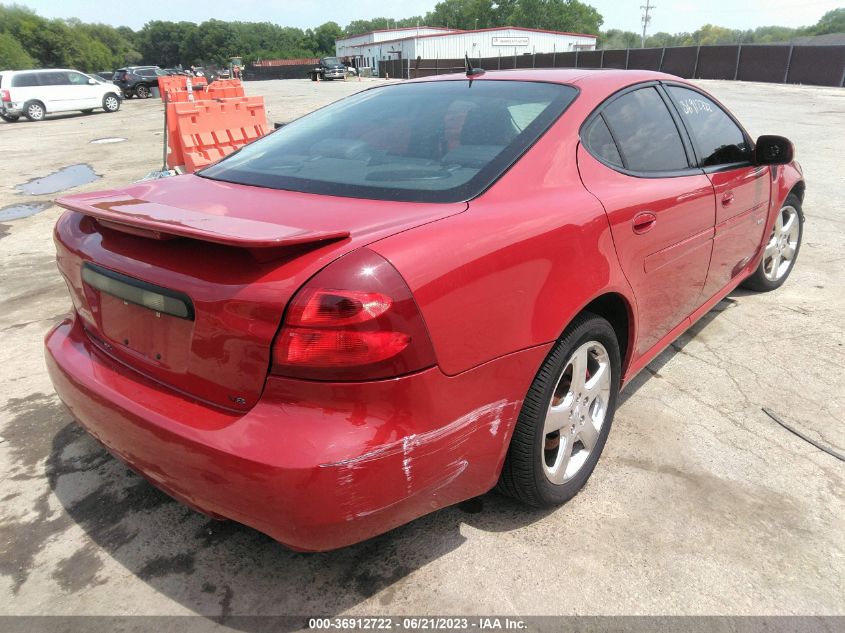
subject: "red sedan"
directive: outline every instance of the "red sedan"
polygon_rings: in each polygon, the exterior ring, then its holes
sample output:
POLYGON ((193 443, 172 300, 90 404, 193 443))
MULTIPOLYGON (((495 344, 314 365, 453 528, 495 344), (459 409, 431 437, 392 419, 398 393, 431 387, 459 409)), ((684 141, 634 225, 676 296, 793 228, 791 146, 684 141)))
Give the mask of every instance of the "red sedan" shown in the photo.
POLYGON ((710 95, 676 77, 651 72, 577 69, 500 72, 447 76, 374 88, 307 115, 199 173, 64 198, 55 233, 59 267, 72 296, 74 312, 46 336, 47 365, 57 392, 74 417, 107 448, 173 497, 212 516, 241 521, 296 549, 318 551, 354 543, 495 487, 533 506, 560 504, 576 494, 591 474, 607 439, 620 388, 672 341, 739 284, 765 292, 783 284, 796 260, 802 236, 804 181, 788 140, 770 135, 753 141, 732 115, 710 95))

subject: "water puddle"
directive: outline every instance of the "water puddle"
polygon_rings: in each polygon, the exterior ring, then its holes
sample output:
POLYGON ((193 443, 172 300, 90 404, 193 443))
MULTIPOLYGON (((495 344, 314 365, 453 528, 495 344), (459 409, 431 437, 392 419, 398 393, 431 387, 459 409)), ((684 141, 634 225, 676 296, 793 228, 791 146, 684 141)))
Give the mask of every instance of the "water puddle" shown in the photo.
POLYGON ((97 175, 88 164, 79 164, 66 167, 42 178, 36 178, 15 187, 25 193, 32 195, 41 195, 54 193, 99 180, 102 176, 97 175))
POLYGON ((6 221, 15 220, 31 216, 43 211, 52 206, 52 202, 36 202, 32 203, 16 204, 0 208, 0 221, 6 221))
POLYGON ((127 138, 121 137, 104 137, 106 138, 101 138, 90 141, 90 144, 106 144, 117 143, 127 141, 127 138))

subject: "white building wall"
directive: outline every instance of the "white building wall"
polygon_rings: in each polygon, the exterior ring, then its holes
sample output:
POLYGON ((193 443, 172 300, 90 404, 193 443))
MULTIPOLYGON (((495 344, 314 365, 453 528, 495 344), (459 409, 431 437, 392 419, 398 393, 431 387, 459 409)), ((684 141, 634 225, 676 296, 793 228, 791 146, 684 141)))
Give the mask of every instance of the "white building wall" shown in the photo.
MULTIPOLYGON (((363 45, 371 45, 386 41, 397 40, 395 39, 406 38, 417 35, 425 35, 443 33, 449 33, 451 30, 428 27, 413 27, 409 28, 395 29, 380 31, 376 31, 355 36, 336 40, 336 55, 340 57, 353 56, 357 54, 361 54, 357 48, 363 45)), ((373 50, 377 51, 379 47, 375 46, 373 50)))
POLYGON ((377 70, 379 59, 399 59, 414 60, 418 57, 425 59, 462 59, 466 53, 472 58, 510 56, 537 53, 570 52, 576 50, 591 50, 595 48, 596 38, 583 35, 572 35, 514 28, 446 33, 433 29, 420 29, 420 35, 426 35, 425 30, 437 36, 416 37, 416 28, 409 37, 408 31, 398 30, 390 32, 398 37, 373 41, 375 36, 388 35, 388 32, 373 33, 337 41, 337 55, 341 57, 359 57, 361 64, 372 66, 377 70))
POLYGON ((491 31, 479 31, 451 34, 433 38, 422 38, 417 40, 412 58, 419 56, 424 59, 452 59, 463 58, 466 53, 472 58, 485 57, 509 56, 536 53, 568 52, 576 50, 576 46, 583 50, 594 49, 596 40, 590 37, 550 33, 516 29, 498 29, 491 31))

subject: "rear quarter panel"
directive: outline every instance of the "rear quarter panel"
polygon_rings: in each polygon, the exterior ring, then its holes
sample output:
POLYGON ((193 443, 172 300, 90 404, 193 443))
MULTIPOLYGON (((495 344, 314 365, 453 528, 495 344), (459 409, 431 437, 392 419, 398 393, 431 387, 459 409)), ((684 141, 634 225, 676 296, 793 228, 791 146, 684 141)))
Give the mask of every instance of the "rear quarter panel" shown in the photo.
POLYGON ((607 218, 599 202, 583 188, 578 176, 576 161, 578 113, 567 112, 522 159, 485 193, 471 202, 466 213, 395 235, 370 246, 395 265, 412 290, 429 328, 439 365, 446 374, 453 375, 500 356, 556 340, 570 320, 594 298, 610 290, 630 299, 630 289, 619 269, 607 218))

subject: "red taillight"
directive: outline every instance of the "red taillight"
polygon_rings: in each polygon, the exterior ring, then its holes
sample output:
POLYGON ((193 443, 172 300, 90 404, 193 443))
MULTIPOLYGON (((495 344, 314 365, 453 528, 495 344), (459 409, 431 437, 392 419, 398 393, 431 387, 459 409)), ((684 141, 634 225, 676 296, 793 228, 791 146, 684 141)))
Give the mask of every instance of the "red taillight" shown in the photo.
POLYGON ((0 101, 5 102, 11 102, 10 93, 8 90, 0 90, 0 101))
POLYGON ((309 281, 292 299, 273 349, 273 374, 320 380, 370 380, 397 376, 432 366, 436 361, 423 319, 407 285, 391 264, 370 250, 362 249, 335 261, 309 281))
POLYGON ((287 324, 299 326, 315 325, 324 326, 342 326, 360 323, 376 318, 391 308, 392 298, 380 293, 355 291, 305 288, 300 302, 292 307, 287 320, 287 324))

